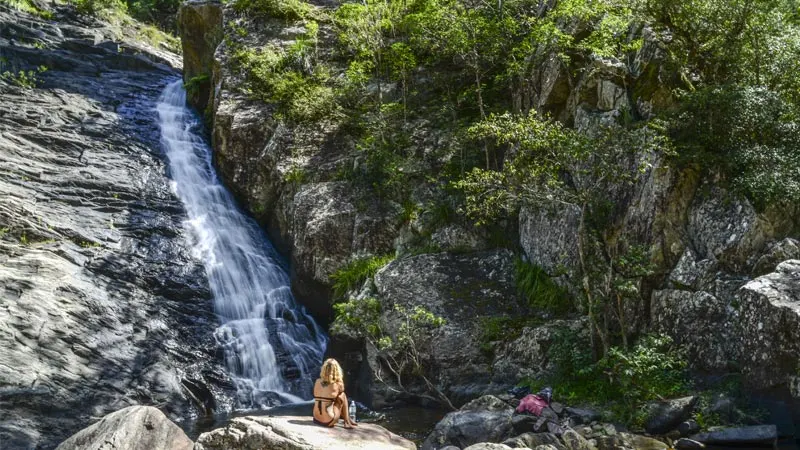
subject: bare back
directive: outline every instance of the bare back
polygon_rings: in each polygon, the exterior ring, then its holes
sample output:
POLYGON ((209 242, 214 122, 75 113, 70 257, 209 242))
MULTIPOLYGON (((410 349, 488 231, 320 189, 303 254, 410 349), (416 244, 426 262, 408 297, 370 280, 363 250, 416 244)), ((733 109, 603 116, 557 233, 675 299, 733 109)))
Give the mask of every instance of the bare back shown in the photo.
POLYGON ((341 407, 335 402, 344 391, 344 387, 342 383, 335 383, 331 384, 323 383, 322 379, 317 379, 315 383, 313 392, 315 401, 314 402, 313 416, 318 422, 332 426, 337 422, 341 414, 341 407))

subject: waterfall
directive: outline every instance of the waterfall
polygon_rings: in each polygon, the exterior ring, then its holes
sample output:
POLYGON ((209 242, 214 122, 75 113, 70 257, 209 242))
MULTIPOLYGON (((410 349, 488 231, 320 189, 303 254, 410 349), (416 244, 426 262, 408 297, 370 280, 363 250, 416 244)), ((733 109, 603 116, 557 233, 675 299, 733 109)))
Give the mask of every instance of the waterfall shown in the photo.
POLYGON ((187 210, 188 224, 194 238, 194 250, 204 263, 214 301, 215 311, 221 324, 215 331, 215 338, 224 351, 227 368, 236 383, 241 405, 246 408, 270 406, 277 402, 294 401, 309 397, 320 366, 327 341, 326 335, 292 296, 288 274, 280 256, 254 221, 239 210, 232 196, 219 181, 212 164, 210 147, 200 135, 201 125, 195 114, 185 106, 186 95, 181 81, 176 81, 165 88, 156 108, 159 115, 162 145, 167 157, 174 190, 187 210))

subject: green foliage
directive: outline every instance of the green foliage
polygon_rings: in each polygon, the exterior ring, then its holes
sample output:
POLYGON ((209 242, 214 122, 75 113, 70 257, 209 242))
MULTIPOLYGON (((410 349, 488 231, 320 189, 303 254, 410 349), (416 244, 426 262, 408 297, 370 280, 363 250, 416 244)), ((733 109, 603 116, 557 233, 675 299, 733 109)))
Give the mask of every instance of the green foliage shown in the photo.
POLYGON ((121 0, 75 0, 76 9, 82 14, 93 15, 106 19, 118 18, 123 15, 127 14, 127 4, 121 0))
POLYGON ((665 336, 649 335, 642 337, 630 351, 617 347, 612 348, 604 358, 595 363, 587 339, 566 329, 555 335, 547 353, 556 370, 548 379, 528 381, 534 390, 546 384, 553 386, 558 396, 566 403, 584 402, 603 406, 613 413, 612 419, 637 427, 641 426, 643 407, 649 401, 677 396, 686 392, 689 386, 685 358, 675 349, 670 338, 665 336))
POLYGON ((302 53, 305 48, 302 44, 293 48, 290 53, 274 47, 265 47, 256 51, 244 49, 240 49, 234 53, 234 63, 247 74, 247 87, 252 95, 266 102, 277 103, 281 112, 286 114, 290 119, 301 122, 318 120, 337 116, 339 108, 336 102, 334 90, 329 84, 331 76, 328 68, 323 65, 315 65, 309 72, 302 60, 302 53))
POLYGON ((0 2, 8 5, 15 9, 26 12, 39 17, 46 19, 50 19, 53 17, 53 13, 51 11, 39 8, 36 4, 29 0, 0 0, 0 2))
POLYGON ((431 344, 430 333, 445 324, 445 320, 419 305, 413 306, 394 305, 390 311, 384 311, 379 301, 373 298, 355 299, 334 305, 335 319, 330 329, 335 333, 354 336, 364 339, 378 350, 379 366, 373 368, 373 374, 377 380, 390 385, 392 390, 419 396, 419 391, 412 393, 407 391, 406 384, 409 380, 422 380, 427 391, 435 397, 425 394, 421 396, 455 409, 449 399, 435 387, 428 377, 429 367, 423 352, 431 344), (392 379, 386 379, 385 370, 392 379))
POLYGON ((294 184, 302 184, 306 181, 307 175, 306 171, 300 166, 293 165, 284 175, 283 178, 284 182, 294 184))
POLYGON ((495 316, 493 317, 481 317, 479 323, 480 334, 478 340, 481 351, 489 357, 493 357, 493 349, 492 344, 499 342, 501 343, 510 342, 520 337, 524 328, 541 325, 543 320, 533 317, 525 317, 495 316))
POLYGON ((776 92, 760 87, 725 86, 700 90, 685 97, 683 109, 672 121, 672 132, 681 157, 684 161, 696 163, 709 170, 722 172, 737 191, 745 195, 757 205, 762 206, 779 201, 800 202, 800 118, 797 107, 789 103, 776 92))
POLYGON ((516 277, 515 277, 518 290, 525 298, 531 307, 557 315, 563 315, 575 309, 568 292, 562 287, 556 284, 549 275, 540 267, 524 261, 519 258, 515 262, 516 277))
POLYGON ((47 70, 47 67, 43 66, 39 66, 36 70, 20 71, 17 74, 9 71, 4 71, 0 76, 0 80, 16 85, 23 88, 32 89, 36 87, 41 81, 36 77, 47 70))
POLYGON ((247 12, 251 14, 294 21, 305 19, 311 15, 313 11, 313 7, 302 0, 234 0, 232 3, 233 8, 239 12, 247 12))
POLYGON ((184 88, 187 93, 191 96, 197 95, 202 85, 209 82, 210 78, 209 74, 201 74, 193 77, 184 83, 184 88))
POLYGON ((331 275, 331 280, 333 283, 333 292, 334 298, 344 298, 348 292, 358 288, 368 279, 374 277, 377 271, 393 260, 395 256, 389 255, 379 256, 355 259, 348 264, 331 275))
POLYGON ((175 21, 178 9, 182 1, 180 0, 125 0, 128 11, 132 17, 140 21, 155 24, 165 30, 177 31, 175 21))
POLYGON ((352 299, 348 301, 335 304, 334 307, 335 319, 331 327, 331 333, 347 334, 352 333, 358 336, 370 339, 376 342, 383 337, 383 333, 380 323, 380 317, 382 310, 380 302, 374 298, 367 298, 363 299, 352 299))

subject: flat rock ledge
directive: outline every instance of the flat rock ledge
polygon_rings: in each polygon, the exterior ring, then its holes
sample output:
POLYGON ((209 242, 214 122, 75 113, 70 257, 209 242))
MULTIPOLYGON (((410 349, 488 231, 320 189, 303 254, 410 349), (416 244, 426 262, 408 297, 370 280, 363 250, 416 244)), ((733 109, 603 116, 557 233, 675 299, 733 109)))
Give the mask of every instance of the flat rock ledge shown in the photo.
POLYGON ((348 430, 339 425, 333 428, 328 428, 315 424, 310 417, 291 416, 272 417, 268 416, 235 418, 227 426, 200 435, 193 450, 267 449, 286 450, 359 450, 384 450, 417 449, 414 443, 390 432, 382 427, 370 424, 359 424, 355 430, 348 430))

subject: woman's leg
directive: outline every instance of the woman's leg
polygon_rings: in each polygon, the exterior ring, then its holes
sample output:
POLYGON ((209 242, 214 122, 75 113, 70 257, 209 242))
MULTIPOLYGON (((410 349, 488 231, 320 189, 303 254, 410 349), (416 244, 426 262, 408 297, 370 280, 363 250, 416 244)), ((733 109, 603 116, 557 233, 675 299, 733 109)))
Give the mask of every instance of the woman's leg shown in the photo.
POLYGON ((349 403, 347 397, 345 393, 341 393, 335 402, 339 402, 339 406, 341 411, 341 418, 343 419, 345 428, 351 428, 358 425, 350 421, 349 412, 349 403))

